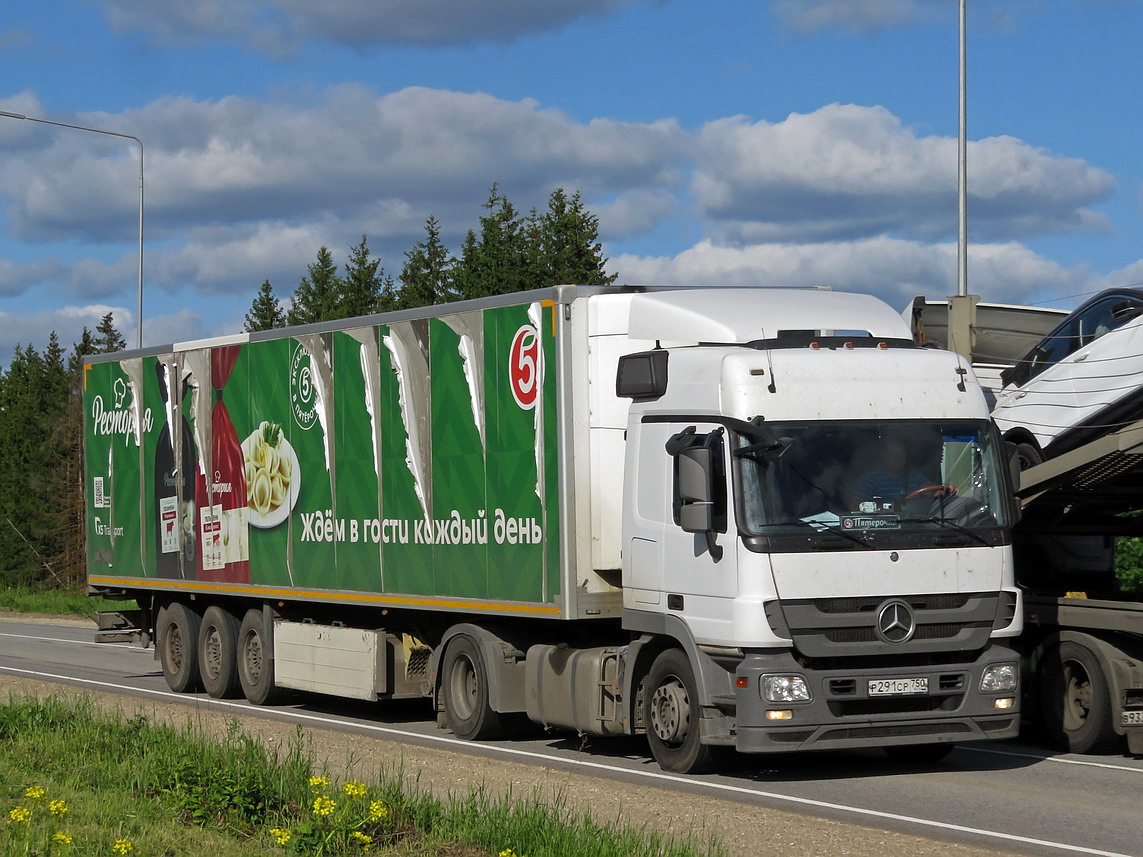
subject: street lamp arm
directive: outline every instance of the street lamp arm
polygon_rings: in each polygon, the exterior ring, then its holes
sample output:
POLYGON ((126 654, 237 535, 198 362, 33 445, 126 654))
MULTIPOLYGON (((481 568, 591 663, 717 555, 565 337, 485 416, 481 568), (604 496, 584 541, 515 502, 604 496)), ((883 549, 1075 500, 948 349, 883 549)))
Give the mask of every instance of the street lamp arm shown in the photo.
POLYGON ((8 111, 0 111, 0 117, 10 118, 84 131, 133 140, 139 148, 138 259, 137 338, 137 347, 142 349, 143 287, 143 229, 144 207, 144 147, 140 138, 130 134, 35 117, 8 111))

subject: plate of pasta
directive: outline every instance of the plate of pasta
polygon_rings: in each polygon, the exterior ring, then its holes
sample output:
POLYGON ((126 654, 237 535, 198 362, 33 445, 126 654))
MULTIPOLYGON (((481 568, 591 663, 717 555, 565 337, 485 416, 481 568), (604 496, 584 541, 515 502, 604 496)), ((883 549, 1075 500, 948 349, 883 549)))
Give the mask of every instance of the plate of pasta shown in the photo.
POLYGON ((267 529, 277 526, 289 516, 298 497, 301 475, 297 456, 279 424, 264 422, 241 443, 244 458, 247 493, 247 521, 251 526, 267 529))

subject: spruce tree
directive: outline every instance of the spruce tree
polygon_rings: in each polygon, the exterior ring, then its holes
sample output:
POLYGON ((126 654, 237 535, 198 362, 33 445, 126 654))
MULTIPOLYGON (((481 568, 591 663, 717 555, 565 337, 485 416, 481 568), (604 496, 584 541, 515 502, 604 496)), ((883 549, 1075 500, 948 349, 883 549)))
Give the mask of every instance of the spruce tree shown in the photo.
POLYGON ((532 214, 526 227, 530 240, 530 267, 536 287, 564 284, 593 285, 611 285, 618 275, 608 275, 605 270, 607 259, 602 256, 602 247, 598 240, 598 217, 590 213, 584 205, 578 190, 569 198, 562 187, 552 192, 549 198, 547 210, 541 215, 532 214))
POLYGON ((440 223, 430 215, 425 225, 427 237, 405 253, 406 261, 400 276, 401 287, 397 297, 397 308, 405 309, 455 301, 459 296, 453 277, 456 260, 451 257, 440 238, 440 223))
POLYGON ((316 261, 308 266, 308 277, 303 277, 294 293, 292 304, 287 313, 287 324, 298 325, 328 320, 336 317, 335 310, 341 289, 341 282, 337 275, 337 267, 333 262, 331 253, 327 247, 323 246, 318 249, 316 261))
POLYGON ((109 312, 102 317, 96 329, 95 348, 97 353, 110 353, 122 350, 126 347, 126 341, 114 324, 113 313, 109 312))
POLYGON ((352 248, 341 279, 341 286, 334 309, 334 318, 347 318, 371 314, 382 310, 382 297, 387 287, 392 291, 391 278, 386 277, 379 258, 371 258, 366 236, 362 235, 361 242, 352 248))
POLYGON ((252 303, 250 312, 245 314, 244 331, 249 332, 264 331, 282 327, 286 320, 286 315, 273 291, 270 281, 266 279, 262 284, 257 295, 252 303))
POLYGON ((528 276, 528 245, 524 222, 509 199, 498 193, 497 185, 493 185, 488 200, 483 207, 490 213, 480 218, 481 229, 478 239, 470 230, 462 248, 462 254, 456 269, 456 281, 464 299, 511 293, 534 287, 528 276))

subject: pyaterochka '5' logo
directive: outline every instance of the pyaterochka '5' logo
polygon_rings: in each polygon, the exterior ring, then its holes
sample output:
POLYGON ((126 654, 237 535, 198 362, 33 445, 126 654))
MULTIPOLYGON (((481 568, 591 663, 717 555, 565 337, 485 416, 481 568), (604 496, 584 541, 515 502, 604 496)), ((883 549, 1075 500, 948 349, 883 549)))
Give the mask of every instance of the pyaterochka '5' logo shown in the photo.
POLYGON ((295 421, 302 430, 309 430, 317 422, 317 402, 316 389, 313 378, 310 355, 304 345, 298 343, 294 348, 291 360, 290 389, 291 409, 295 421))
POLYGON ((542 379, 542 354, 539 332, 531 325, 523 325, 515 332, 509 351, 508 370, 510 386, 513 397, 520 408, 529 410, 535 407, 542 379))

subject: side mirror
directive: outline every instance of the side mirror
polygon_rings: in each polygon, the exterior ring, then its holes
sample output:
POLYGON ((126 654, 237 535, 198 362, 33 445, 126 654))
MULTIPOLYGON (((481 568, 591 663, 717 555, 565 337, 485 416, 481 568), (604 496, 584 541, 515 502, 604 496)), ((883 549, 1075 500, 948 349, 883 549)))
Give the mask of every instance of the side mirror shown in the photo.
POLYGON ((705 446, 695 446, 680 451, 677 455, 679 507, 679 525, 684 531, 692 533, 712 532, 714 523, 713 494, 714 496, 712 450, 705 446))
POLYGON ((725 489, 721 478, 721 430, 705 435, 697 435, 695 426, 691 426, 672 436, 666 444, 666 450, 674 459, 674 490, 673 505, 678 526, 686 532, 705 535, 708 551, 716 562, 722 558, 723 550, 716 540, 716 529, 725 513, 725 489))

